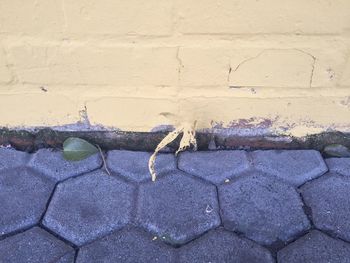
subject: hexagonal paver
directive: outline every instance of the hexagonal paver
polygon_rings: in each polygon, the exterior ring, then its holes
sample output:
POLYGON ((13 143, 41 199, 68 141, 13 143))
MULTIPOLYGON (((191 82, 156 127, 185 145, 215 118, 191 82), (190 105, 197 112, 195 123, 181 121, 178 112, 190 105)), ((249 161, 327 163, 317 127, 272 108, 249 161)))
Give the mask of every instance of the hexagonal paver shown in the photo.
POLYGON ((154 262, 175 262, 175 252, 173 248, 164 244, 164 243, 159 240, 154 240, 152 235, 141 230, 135 229, 124 229, 92 243, 86 246, 83 246, 79 251, 77 259, 77 263, 113 262, 133 263, 154 262))
POLYGON ((7 263, 11 262, 16 263, 24 262, 29 263, 44 263, 48 262, 65 263, 74 263, 75 250, 42 229, 37 227, 31 229, 24 232, 0 241, 0 262, 7 263))
POLYGON ((299 195, 294 188, 278 181, 278 180, 255 173, 249 176, 244 177, 232 183, 223 185, 219 187, 219 196, 222 214, 222 218, 225 228, 243 233, 247 237, 260 243, 266 245, 270 245, 276 242, 281 241, 285 242, 290 240, 309 228, 310 224, 306 216, 303 211, 303 204, 299 195))
POLYGON ((32 226, 38 223, 42 215, 45 211, 47 202, 54 187, 53 183, 39 176, 33 170, 26 168, 14 168, 16 169, 4 170, 0 170, 0 236, 32 226))
POLYGON ((0 148, 0 170, 19 167, 24 166, 29 160, 30 155, 28 153, 14 150, 15 149, 7 148, 0 148))
POLYGON ((158 179, 154 182, 146 183, 140 186, 138 202, 137 221, 140 225, 161 238, 165 241, 172 244, 181 244, 185 243, 220 224, 219 210, 215 186, 194 178, 179 171, 176 171, 169 175, 158 179))
POLYGON ((344 239, 350 242, 350 177, 345 177, 337 175, 327 174, 317 180, 309 183, 301 188, 304 201, 311 209, 313 222, 318 229, 325 230, 331 232, 335 235, 344 239))
POLYGON ((326 235, 319 231, 314 230, 308 234, 287 246, 277 253, 277 258, 279 263, 315 262, 320 263, 350 263, 350 245, 347 243, 340 240, 334 239, 326 235))
MULTIPOLYGON (((119 150, 109 151, 107 157, 107 163, 109 170, 113 173, 124 177, 132 181, 141 182, 151 180, 151 176, 149 172, 148 165, 149 158, 151 157, 151 153, 146 152, 142 152, 119 150)), ((158 177, 166 173, 176 169, 176 160, 174 154, 158 154, 156 158, 155 168, 157 173, 158 177)))
POLYGON ((241 238, 240 238, 231 232, 220 229, 211 231, 198 239, 184 246, 179 249, 179 262, 184 263, 200 263, 204 262, 221 263, 228 263, 232 262, 239 263, 273 263, 274 260, 269 251, 251 241, 241 238))
POLYGON ((102 165, 102 160, 99 154, 93 155, 81 161, 68 161, 63 158, 62 151, 54 151, 51 149, 41 149, 33 155, 31 159, 28 164, 28 166, 34 169, 39 171, 56 182, 94 170, 98 168, 102 165))
POLYGON ((185 152, 180 154, 179 161, 179 169, 209 181, 216 184, 221 184, 226 180, 247 170, 250 168, 250 164, 248 160, 247 153, 244 151, 205 151, 203 152, 185 152))
POLYGON ((58 185, 44 218, 43 223, 45 226, 76 245, 81 245, 108 234, 112 231, 120 228, 127 224, 130 220, 134 190, 132 186, 113 177, 106 174, 100 170, 79 177, 70 179, 58 185))
POLYGON ((314 150, 288 150, 284 151, 278 150, 269 150, 267 151, 256 151, 252 153, 254 167, 258 170, 278 177, 295 186, 299 186, 310 180, 318 177, 327 172, 328 169, 320 153, 314 150))
POLYGON ((330 158, 325 160, 330 172, 334 172, 342 175, 349 176, 350 176, 350 158, 330 158))

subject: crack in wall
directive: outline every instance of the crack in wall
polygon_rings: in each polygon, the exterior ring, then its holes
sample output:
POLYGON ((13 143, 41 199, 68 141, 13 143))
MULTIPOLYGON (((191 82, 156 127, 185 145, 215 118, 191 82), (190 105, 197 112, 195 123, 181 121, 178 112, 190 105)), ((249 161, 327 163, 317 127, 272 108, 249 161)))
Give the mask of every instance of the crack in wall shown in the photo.
POLYGON ((181 49, 180 45, 179 47, 177 47, 176 55, 176 59, 178 62, 178 80, 180 83, 180 77, 182 68, 184 68, 184 66, 182 60, 179 55, 180 51, 180 47, 181 49))
POLYGON ((311 72, 310 74, 309 87, 310 88, 312 87, 313 77, 315 68, 316 60, 317 58, 313 55, 310 53, 300 49, 293 49, 296 50, 305 54, 311 57, 313 60, 311 72))
MULTIPOLYGON (((265 49, 263 50, 255 56, 248 58, 242 61, 232 70, 232 67, 230 66, 227 78, 228 84, 229 84, 231 74, 234 72, 235 72, 243 65, 250 61, 258 58, 266 52, 268 51, 281 50, 283 49, 265 49)), ((288 50, 294 50, 300 52, 309 56, 312 58, 313 62, 311 66, 311 70, 309 80, 309 86, 311 89, 312 85, 313 79, 316 61, 317 59, 315 56, 310 53, 300 49, 295 48, 293 49, 285 49, 288 50)), ((229 86, 229 88, 239 88, 239 86, 229 86)))
POLYGON ((233 71, 234 72, 236 72, 241 66, 249 61, 253 60, 259 57, 264 53, 270 50, 273 50, 271 49, 267 49, 265 50, 264 50, 257 54, 256 56, 248 58, 249 59, 246 59, 239 63, 233 71))
POLYGON ((227 77, 227 82, 229 86, 230 79, 230 75, 232 71, 232 69, 231 64, 230 64, 227 77))

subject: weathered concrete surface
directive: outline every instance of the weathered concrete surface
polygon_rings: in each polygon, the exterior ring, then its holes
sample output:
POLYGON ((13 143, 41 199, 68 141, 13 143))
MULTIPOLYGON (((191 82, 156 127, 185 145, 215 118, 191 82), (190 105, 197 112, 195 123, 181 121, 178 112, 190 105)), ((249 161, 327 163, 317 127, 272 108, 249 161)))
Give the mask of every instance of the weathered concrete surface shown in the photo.
POLYGON ((308 262, 312 262, 327 263, 329 262, 346 263, 350 262, 350 245, 342 240, 334 239, 326 235, 319 231, 315 230, 309 233, 296 241, 292 243, 285 248, 279 251, 277 255, 278 262, 285 263, 308 262))
POLYGON ((19 263, 23 262, 32 263, 54 262, 59 263, 73 263, 75 252, 72 247, 71 247, 39 227, 34 227, 24 232, 16 235, 15 235, 0 241, 0 263, 19 263))
POLYGON ((217 263, 221 262, 254 263, 273 263, 274 261, 272 256, 268 250, 248 240, 239 237, 233 233, 220 229, 213 230, 187 245, 179 249, 179 262, 186 263, 217 262, 217 263))
MULTIPOLYGON (((107 164, 108 168, 114 175, 126 178, 128 180, 137 182, 141 182, 146 181, 151 179, 149 172, 148 163, 152 153, 143 152, 139 152, 118 150, 113 151, 109 151, 107 157, 107 164)), ((157 172, 157 178, 171 171, 176 170, 176 160, 173 154, 159 154, 156 158, 155 164, 155 168, 157 172)))
POLYGON ((77 259, 77 263, 113 262, 137 263, 150 262, 168 262, 170 263, 175 262, 175 249, 165 244, 160 239, 153 240, 153 236, 150 234, 141 230, 133 228, 127 228, 116 232, 81 248, 79 251, 77 259))
POLYGON ((180 153, 178 166, 180 170, 216 184, 220 184, 230 179, 235 176, 239 175, 248 170, 251 166, 247 153, 244 151, 201 151, 192 153, 188 152, 180 153))
POLYGON ((61 181, 66 179, 72 177, 76 176, 80 174, 86 173, 99 168, 102 164, 102 160, 99 154, 92 155, 84 160, 71 162, 64 159, 61 151, 53 151, 49 149, 41 149, 35 153, 29 161, 28 166, 40 172, 55 182, 61 181))
POLYGON ((140 185, 137 208, 137 223, 166 242, 175 245, 180 245, 185 243, 220 225, 219 208, 216 189, 214 186, 193 178, 183 172, 177 171, 153 182, 140 185))
POLYGON ((92 173, 86 174, 80 177, 71 179, 58 185, 53 196, 42 223, 48 228, 76 245, 81 245, 108 234, 115 230, 122 228, 130 222, 134 191, 134 187, 106 174, 100 170, 92 173))
POLYGON ((299 235, 310 228, 310 224, 308 219, 303 210, 303 204, 297 192, 291 187, 277 180, 267 177, 263 174, 259 173, 253 173, 230 183, 219 186, 219 196, 224 227, 230 230, 242 233, 249 238, 264 245, 273 245, 274 243, 291 241, 294 237, 299 235))
MULTIPOLYGON (((111 177, 101 170, 89 172, 84 162, 77 162, 73 169, 82 172, 57 184, 50 178, 53 170, 29 168, 27 160, 31 160, 35 154, 24 154, 3 148, 0 152, 7 168, 0 169, 0 263, 46 262, 73 263, 75 250, 78 262, 187 262, 273 262, 277 259, 282 262, 349 262, 350 244, 349 178, 346 173, 347 159, 327 159, 327 163, 332 172, 320 175, 315 179, 302 174, 308 174, 311 166, 312 170, 324 168, 323 160, 318 157, 306 165, 310 152, 297 152, 305 158, 293 158, 295 152, 279 151, 284 158, 278 159, 278 170, 275 162, 265 162, 265 169, 269 164, 278 174, 260 172, 251 167, 224 181, 220 180, 233 170, 234 174, 236 166, 231 163, 233 157, 245 156, 249 160, 253 160, 255 152, 220 151, 201 154, 185 154, 181 157, 168 155, 164 162, 165 167, 171 167, 153 183, 145 172, 148 152, 126 152, 122 151, 106 153, 119 162, 118 169, 123 168, 123 173, 131 178, 112 173, 111 177), (187 156, 195 156, 195 162, 184 162, 193 171, 201 171, 196 175, 178 170, 174 164, 187 156), (300 187, 289 182, 295 178, 293 166, 299 165, 305 169, 298 170, 298 175, 308 181, 300 187), (211 180, 199 175, 208 173, 211 180), (18 160, 10 160, 14 155, 18 160), (138 180, 138 175, 145 180, 138 180)), ((62 152, 45 150, 47 165, 57 169, 57 177, 65 176, 66 172, 65 163, 56 160, 62 152)), ((271 151, 259 151, 262 161, 271 158, 271 151)))
POLYGON ((29 161, 30 155, 25 152, 13 150, 14 149, 0 148, 0 170, 10 169, 18 167, 23 166, 29 161))
POLYGON ((318 179, 307 184, 300 189, 305 203, 312 211, 312 219, 317 229, 323 230, 330 233, 335 236, 345 240, 350 241, 350 199, 348 198, 350 195, 350 177, 328 173, 319 179, 318 179))
POLYGON ((350 176, 350 158, 330 158, 325 160, 330 172, 334 172, 342 175, 349 176, 350 176))
POLYGON ((328 169, 320 153, 314 150, 302 150, 281 151, 272 150, 268 151, 256 151, 252 153, 254 168, 267 174, 273 175, 295 186, 299 186, 310 180, 318 177, 327 172, 328 169))
MULTIPOLYGON (((42 215, 46 209, 46 204, 54 188, 54 184, 48 180, 45 180, 41 174, 28 168, 22 166, 17 168, 0 171, 0 198, 1 202, 0 209, 0 237, 16 231, 30 227, 38 223, 42 215)), ((12 150, 7 150, 10 156, 12 156, 12 150)))

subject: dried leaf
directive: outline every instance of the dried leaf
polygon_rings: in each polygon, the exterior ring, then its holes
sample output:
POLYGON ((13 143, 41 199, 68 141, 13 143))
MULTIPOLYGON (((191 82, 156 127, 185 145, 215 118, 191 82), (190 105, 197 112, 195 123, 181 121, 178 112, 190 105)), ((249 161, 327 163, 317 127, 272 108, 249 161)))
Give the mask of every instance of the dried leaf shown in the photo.
POLYGON ((170 132, 157 146, 154 152, 150 158, 148 163, 149 169, 152 178, 152 182, 156 180, 155 163, 157 153, 166 146, 170 143, 174 141, 180 133, 181 133, 182 129, 177 129, 177 130, 170 132))
POLYGON ((183 136, 180 142, 180 144, 179 148, 176 152, 176 156, 180 151, 182 151, 193 145, 195 151, 197 148, 197 144, 195 136, 196 135, 195 130, 196 123, 195 121, 193 125, 187 124, 169 133, 157 146, 154 152, 151 156, 148 163, 149 169, 152 178, 152 182, 156 180, 155 162, 157 153, 166 146, 177 138, 180 133, 183 133, 183 136))
POLYGON ((193 126, 188 124, 183 127, 183 136, 180 142, 180 144, 179 148, 176 152, 176 156, 179 152, 183 151, 193 145, 195 151, 197 148, 197 144, 195 136, 195 131, 196 121, 193 126))

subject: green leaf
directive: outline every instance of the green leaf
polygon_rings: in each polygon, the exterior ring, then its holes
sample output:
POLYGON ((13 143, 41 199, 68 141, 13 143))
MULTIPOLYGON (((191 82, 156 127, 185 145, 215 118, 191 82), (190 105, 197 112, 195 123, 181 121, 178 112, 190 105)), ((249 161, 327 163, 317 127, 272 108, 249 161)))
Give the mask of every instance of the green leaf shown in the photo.
POLYGON ((69 137, 71 138, 66 139, 63 144, 63 155, 66 160, 73 161, 77 161, 85 159, 90 156, 98 152, 98 148, 93 145, 85 140, 79 138, 73 137, 69 137))
POLYGON ((324 148, 324 152, 328 155, 334 157, 350 157, 350 150, 346 147, 340 144, 333 144, 329 145, 324 148))

